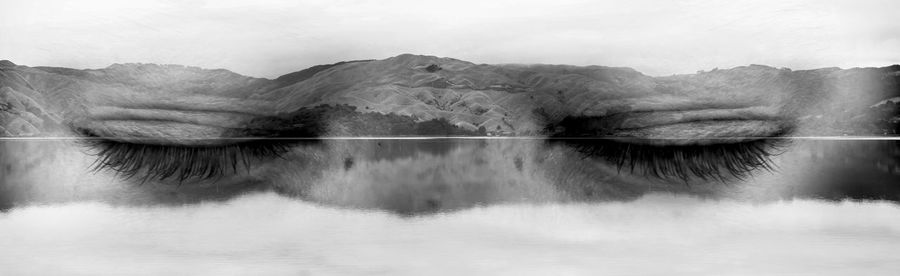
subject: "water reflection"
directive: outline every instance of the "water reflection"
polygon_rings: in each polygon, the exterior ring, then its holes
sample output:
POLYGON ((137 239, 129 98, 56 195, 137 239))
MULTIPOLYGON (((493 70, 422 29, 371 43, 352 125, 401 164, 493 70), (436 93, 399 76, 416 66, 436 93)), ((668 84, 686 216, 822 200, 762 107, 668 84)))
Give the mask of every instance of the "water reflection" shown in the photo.
POLYGON ((298 144, 290 153, 278 158, 259 160, 246 172, 197 183, 141 183, 122 179, 109 172, 91 173, 88 169, 93 159, 81 145, 72 141, 42 140, 0 140, 0 208, 40 203, 80 201, 98 201, 126 205, 167 204, 189 204, 212 200, 225 200, 251 192, 274 191, 282 195, 337 207, 386 210, 405 215, 427 214, 502 203, 543 203, 547 202, 632 200, 648 193, 675 193, 717 198, 735 198, 755 201, 790 198, 859 199, 900 200, 900 141, 846 140, 794 140, 783 154, 773 157, 774 171, 757 170, 749 178, 724 181, 672 181, 620 170, 608 162, 591 157, 564 143, 552 143, 542 139, 437 139, 415 140, 385 139, 357 139, 353 140, 329 140, 298 144))
POLYGON ((860 141, 840 140, 826 141, 816 140, 809 141, 797 149, 806 159, 810 169, 804 171, 808 176, 808 182, 816 185, 806 185, 796 191, 797 196, 831 199, 851 198, 856 199, 882 199, 894 201, 900 201, 900 141, 860 141))
POLYGON ((287 157, 288 162, 274 164, 277 177, 271 180, 274 189, 281 193, 335 206, 382 209, 402 214, 418 214, 462 209, 474 206, 510 202, 543 202, 561 200, 561 194, 554 189, 541 166, 533 161, 544 154, 540 152, 540 141, 536 140, 435 139, 423 140, 389 140, 327 140, 322 148, 305 148, 296 150, 293 155, 287 157), (349 167, 347 160, 354 160, 349 167))

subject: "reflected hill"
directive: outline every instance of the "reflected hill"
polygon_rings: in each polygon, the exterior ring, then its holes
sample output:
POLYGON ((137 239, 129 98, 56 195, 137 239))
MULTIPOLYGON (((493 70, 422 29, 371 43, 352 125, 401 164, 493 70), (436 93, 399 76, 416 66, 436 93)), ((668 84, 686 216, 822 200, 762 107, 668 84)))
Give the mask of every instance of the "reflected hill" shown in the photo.
POLYGON ((712 198, 736 198, 758 201, 796 198, 900 200, 897 143, 891 141, 791 139, 778 154, 769 152, 767 142, 781 136, 896 136, 900 122, 900 67, 800 70, 754 65, 661 77, 648 76, 629 68, 594 66, 544 65, 485 65, 449 58, 405 54, 387 59, 342 62, 309 68, 273 79, 247 77, 222 69, 213 70, 176 65, 118 64, 98 70, 26 66, 0 61, 0 136, 11 139, 0 140, 0 208, 47 202, 98 201, 124 205, 189 204, 228 199, 251 192, 270 192, 338 207, 387 210, 404 215, 428 214, 504 203, 583 202, 631 200, 649 193, 680 193, 712 198), (154 156, 144 162, 112 159, 105 170, 93 170, 97 152, 81 140, 97 138, 126 151, 120 156, 154 156), (277 143, 284 153, 254 157, 251 162, 224 168, 229 156, 242 154, 241 139, 277 143), (128 178, 119 173, 138 173, 150 166, 174 169, 152 175, 197 175, 198 170, 225 172, 198 179, 128 178), (575 145, 564 139, 586 138, 575 145))
POLYGON ((900 201, 900 143, 892 141, 795 140, 790 149, 772 160, 778 166, 773 170, 756 170, 749 178, 718 181, 685 181, 661 178, 636 171, 620 170, 603 158, 589 155, 563 142, 540 139, 335 139, 297 143, 292 151, 276 159, 258 161, 246 174, 188 183, 160 183, 116 180, 111 172, 90 173, 92 157, 77 154, 84 149, 72 147, 68 141, 50 140, 1 140, 0 169, 0 207, 6 209, 21 205, 78 201, 98 201, 125 206, 198 204, 209 201, 224 201, 249 193, 268 192, 334 207, 370 210, 383 210, 403 215, 425 215, 502 204, 544 204, 548 203, 630 201, 652 193, 681 194, 713 199, 735 199, 756 202, 801 198, 836 200, 879 200, 900 201))

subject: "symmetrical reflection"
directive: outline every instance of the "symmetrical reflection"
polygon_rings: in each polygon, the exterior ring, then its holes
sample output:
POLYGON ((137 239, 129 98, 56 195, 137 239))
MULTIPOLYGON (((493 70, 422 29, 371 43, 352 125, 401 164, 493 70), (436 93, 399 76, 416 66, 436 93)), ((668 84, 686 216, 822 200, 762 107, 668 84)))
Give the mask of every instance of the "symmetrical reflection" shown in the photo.
POLYGON ((173 65, 119 64, 96 70, 25 66, 0 61, 0 208, 59 202, 98 201, 121 205, 190 204, 227 199, 253 192, 269 192, 335 207, 388 211, 410 215, 458 210, 490 204, 630 200, 653 192, 690 194, 704 197, 764 200, 806 197, 897 200, 897 142, 891 141, 805 139, 796 137, 889 136, 897 133, 900 67, 796 70, 755 65, 664 77, 648 76, 630 68, 554 65, 485 65, 449 58, 406 54, 381 60, 356 61, 317 66, 271 79, 252 78, 229 72, 173 65))
MULTIPOLYGON (((617 145, 603 139, 579 139, 575 140, 526 138, 498 139, 360 139, 301 140, 294 142, 288 152, 269 158, 257 157, 231 171, 200 179, 154 178, 140 177, 153 168, 132 168, 127 175, 116 169, 91 170, 99 157, 86 143, 73 140, 0 140, 0 208, 6 209, 33 204, 89 200, 123 205, 188 204, 227 199, 253 192, 272 191, 282 195, 336 207, 385 210, 407 215, 425 214, 503 203, 539 203, 543 202, 631 200, 652 192, 681 193, 718 198, 740 198, 750 200, 767 200, 791 198, 860 199, 900 200, 900 145, 900 141, 792 139, 776 154, 746 160, 766 160, 766 166, 743 166, 740 175, 713 177, 691 176, 692 171, 712 170, 713 165, 728 169, 723 157, 703 154, 671 159, 672 164, 687 166, 704 161, 697 158, 714 158, 707 167, 684 167, 686 177, 669 177, 656 175, 642 167, 623 167, 622 163, 649 162, 653 160, 622 160, 585 151, 585 147, 611 147, 617 145)), ((173 164, 190 161, 174 155, 172 160, 154 160, 173 164)))

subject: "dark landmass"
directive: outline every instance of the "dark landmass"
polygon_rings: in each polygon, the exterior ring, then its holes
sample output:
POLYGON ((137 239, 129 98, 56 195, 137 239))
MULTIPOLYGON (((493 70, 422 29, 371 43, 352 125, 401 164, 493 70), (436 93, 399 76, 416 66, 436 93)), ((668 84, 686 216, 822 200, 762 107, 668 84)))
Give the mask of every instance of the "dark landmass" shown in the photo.
POLYGON ((455 59, 406 54, 382 60, 351 61, 317 66, 287 74, 273 80, 243 76, 223 69, 212 70, 178 65, 117 64, 101 69, 80 69, 21 66, 9 61, 0 61, 0 136, 56 136, 65 120, 79 116, 93 102, 84 100, 100 93, 120 95, 147 95, 168 98, 204 96, 271 103, 264 111, 271 114, 252 123, 315 126, 304 132, 334 135, 547 135, 547 127, 569 118, 589 118, 637 108, 645 101, 666 102, 666 97, 689 96, 700 99, 758 101, 781 95, 791 95, 785 104, 802 108, 788 108, 789 115, 806 127, 800 134, 829 136, 838 135, 899 135, 900 124, 900 65, 877 68, 794 70, 755 65, 663 77, 649 77, 629 68, 594 66, 544 65, 496 65, 476 64, 455 59), (311 116, 320 124, 315 124, 297 116, 311 116), (320 122, 334 120, 326 126, 320 122))

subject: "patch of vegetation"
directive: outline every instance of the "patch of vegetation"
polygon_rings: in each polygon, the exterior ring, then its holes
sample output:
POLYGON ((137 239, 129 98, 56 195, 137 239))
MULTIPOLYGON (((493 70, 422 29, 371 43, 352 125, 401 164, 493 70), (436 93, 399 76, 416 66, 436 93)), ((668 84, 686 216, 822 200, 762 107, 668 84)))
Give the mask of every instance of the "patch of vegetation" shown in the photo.
POLYGON ((276 88, 282 87, 297 83, 308 79, 320 72, 331 68, 340 65, 351 63, 373 61, 371 60, 357 60, 353 61, 347 61, 324 65, 318 65, 299 71, 283 75, 275 79, 278 84, 276 88))
POLYGON ((359 112, 355 106, 343 105, 322 105, 314 107, 305 107, 283 116, 262 118, 251 121, 243 134, 256 137, 313 137, 336 136, 486 136, 484 129, 474 131, 455 126, 446 119, 440 118, 423 121, 417 121, 414 117, 395 114, 383 114, 375 112, 359 112))
POLYGON ((439 66, 435 64, 432 64, 428 66, 424 69, 428 72, 430 72, 432 73, 443 69, 439 66))

